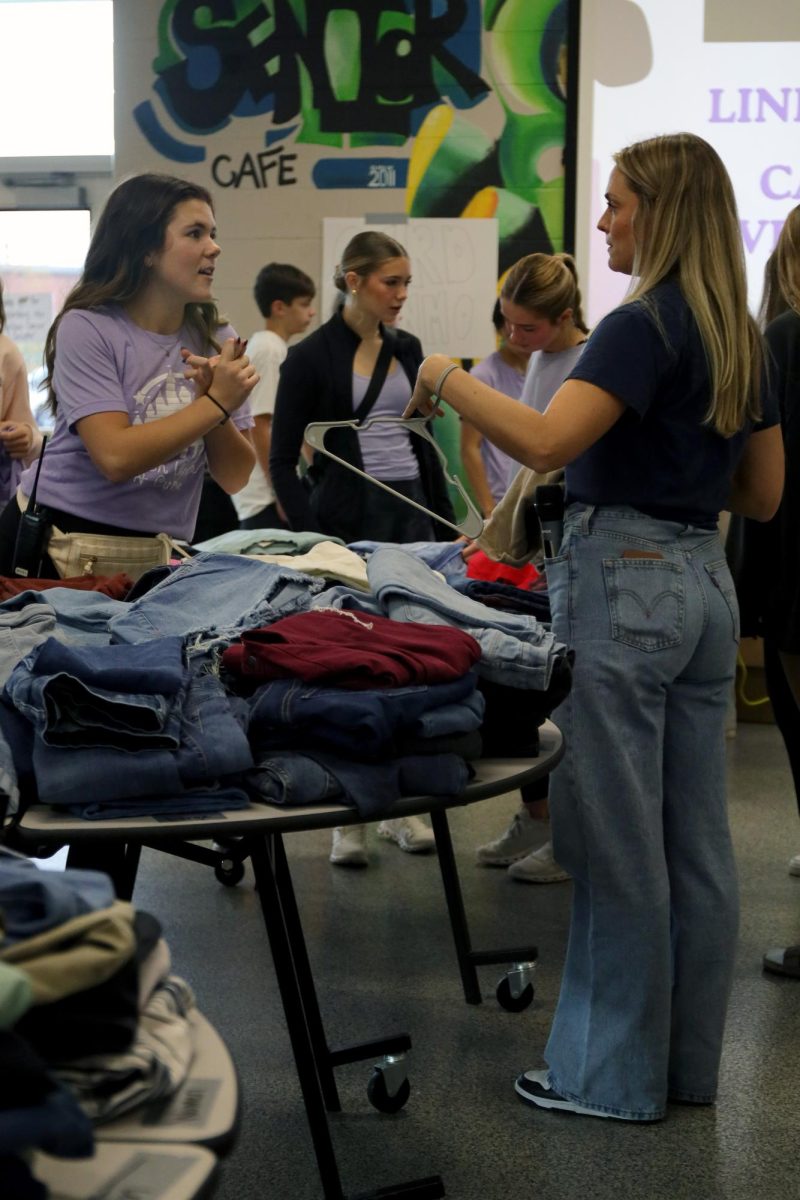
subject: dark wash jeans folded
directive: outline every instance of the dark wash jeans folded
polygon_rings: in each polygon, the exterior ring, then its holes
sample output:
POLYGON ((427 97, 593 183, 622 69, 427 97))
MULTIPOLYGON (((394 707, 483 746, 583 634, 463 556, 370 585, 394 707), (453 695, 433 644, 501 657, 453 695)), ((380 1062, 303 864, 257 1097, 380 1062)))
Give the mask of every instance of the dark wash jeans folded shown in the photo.
POLYGON ((285 805, 300 805, 337 801, 355 808, 366 820, 390 813, 397 800, 405 796, 459 796, 469 782, 470 770, 464 760, 453 754, 408 756, 377 763, 359 763, 328 753, 314 750, 306 753, 267 754, 259 759, 255 769, 247 773, 246 782, 266 802, 285 805))
POLYGON ((310 742, 362 759, 378 757, 390 750, 401 733, 429 736, 471 732, 478 729, 483 718, 484 702, 476 687, 476 675, 472 672, 448 683, 397 688, 354 691, 347 689, 317 687, 294 680, 278 680, 261 686, 250 700, 251 714, 248 735, 252 745, 262 748, 303 748, 310 742))
POLYGON ((550 622, 550 606, 548 593, 544 591, 530 591, 499 581, 490 581, 466 578, 450 582, 452 587, 466 596, 503 611, 531 614, 543 622, 550 622))
POLYGON ((95 800, 63 806, 69 814, 89 820, 119 819, 129 817, 153 816, 157 818, 187 818, 247 808, 251 803, 249 794, 243 788, 232 783, 221 782, 207 787, 192 787, 176 794, 156 794, 147 796, 121 798, 113 801, 95 800))

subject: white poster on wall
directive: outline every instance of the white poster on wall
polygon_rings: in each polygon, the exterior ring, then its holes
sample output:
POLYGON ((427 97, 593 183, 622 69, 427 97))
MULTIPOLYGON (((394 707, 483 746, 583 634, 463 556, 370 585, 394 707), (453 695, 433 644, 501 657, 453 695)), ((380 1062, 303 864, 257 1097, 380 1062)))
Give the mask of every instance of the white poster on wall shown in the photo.
POLYGON ((333 310, 337 293, 332 279, 349 239, 365 229, 378 230, 400 242, 409 254, 412 280, 398 325, 419 337, 425 354, 440 353, 456 358, 483 358, 497 349, 491 315, 497 294, 498 262, 498 222, 491 218, 474 219, 416 218, 383 224, 356 218, 323 218, 323 248, 320 295, 320 310, 323 321, 333 310))
POLYGON ((759 306, 765 261, 774 247, 785 217, 800 200, 800 167, 797 154, 800 123, 800 89, 797 78, 800 25, 800 6, 781 0, 762 0, 758 6, 735 5, 726 0, 602 0, 582 8, 578 214, 576 234, 578 262, 591 325, 621 299, 630 281, 608 271, 605 239, 593 228, 604 207, 604 196, 614 151, 634 141, 683 129, 698 134, 714 146, 728 169, 736 195, 748 277, 749 302, 753 312, 759 306))

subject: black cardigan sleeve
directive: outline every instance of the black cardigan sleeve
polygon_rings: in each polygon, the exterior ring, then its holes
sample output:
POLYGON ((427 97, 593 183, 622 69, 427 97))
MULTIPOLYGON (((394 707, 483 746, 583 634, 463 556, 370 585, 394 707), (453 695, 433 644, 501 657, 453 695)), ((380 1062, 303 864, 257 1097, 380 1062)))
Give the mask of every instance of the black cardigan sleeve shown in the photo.
POLYGON ((285 513, 290 526, 295 531, 320 531, 311 508, 308 491, 298 475, 297 469, 307 424, 317 418, 316 401, 322 391, 318 359, 310 346, 303 345, 288 355, 281 368, 272 423, 270 454, 270 473, 276 496, 285 513))

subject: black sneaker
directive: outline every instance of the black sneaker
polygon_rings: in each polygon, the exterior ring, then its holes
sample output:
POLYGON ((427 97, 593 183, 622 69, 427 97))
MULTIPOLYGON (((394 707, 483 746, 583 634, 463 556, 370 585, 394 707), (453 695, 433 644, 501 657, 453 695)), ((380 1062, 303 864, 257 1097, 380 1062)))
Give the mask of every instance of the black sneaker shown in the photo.
POLYGON ((583 1115, 605 1118, 614 1118, 616 1114, 584 1106, 559 1094, 549 1085, 547 1069, 525 1071, 515 1080, 515 1090, 523 1101, 541 1108, 558 1110, 583 1115))

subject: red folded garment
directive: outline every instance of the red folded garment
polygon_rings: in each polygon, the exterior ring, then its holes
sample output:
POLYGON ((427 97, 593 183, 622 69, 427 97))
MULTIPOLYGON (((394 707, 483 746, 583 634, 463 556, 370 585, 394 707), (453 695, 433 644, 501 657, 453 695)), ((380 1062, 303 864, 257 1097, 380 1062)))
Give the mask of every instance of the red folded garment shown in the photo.
POLYGON ((464 676, 480 658, 480 645, 470 634, 450 626, 403 622, 349 610, 313 610, 280 619, 271 625, 245 632, 239 644, 232 645, 223 653, 222 664, 234 673, 261 679, 298 678, 304 681, 357 690, 446 682, 464 676))
POLYGON ((57 587, 64 587, 74 590, 95 591, 115 599, 124 599, 135 583, 127 574, 119 573, 112 576, 96 576, 92 575, 53 580, 47 579, 26 579, 19 577, 10 577, 0 576, 0 602, 28 590, 41 591, 57 587))
POLYGON ((527 564, 521 567, 515 567, 511 565, 497 562, 491 559, 482 550, 476 550, 467 561, 467 577, 474 579, 488 581, 497 581, 507 583, 523 589, 530 589, 535 585, 540 573, 532 564, 527 564))

